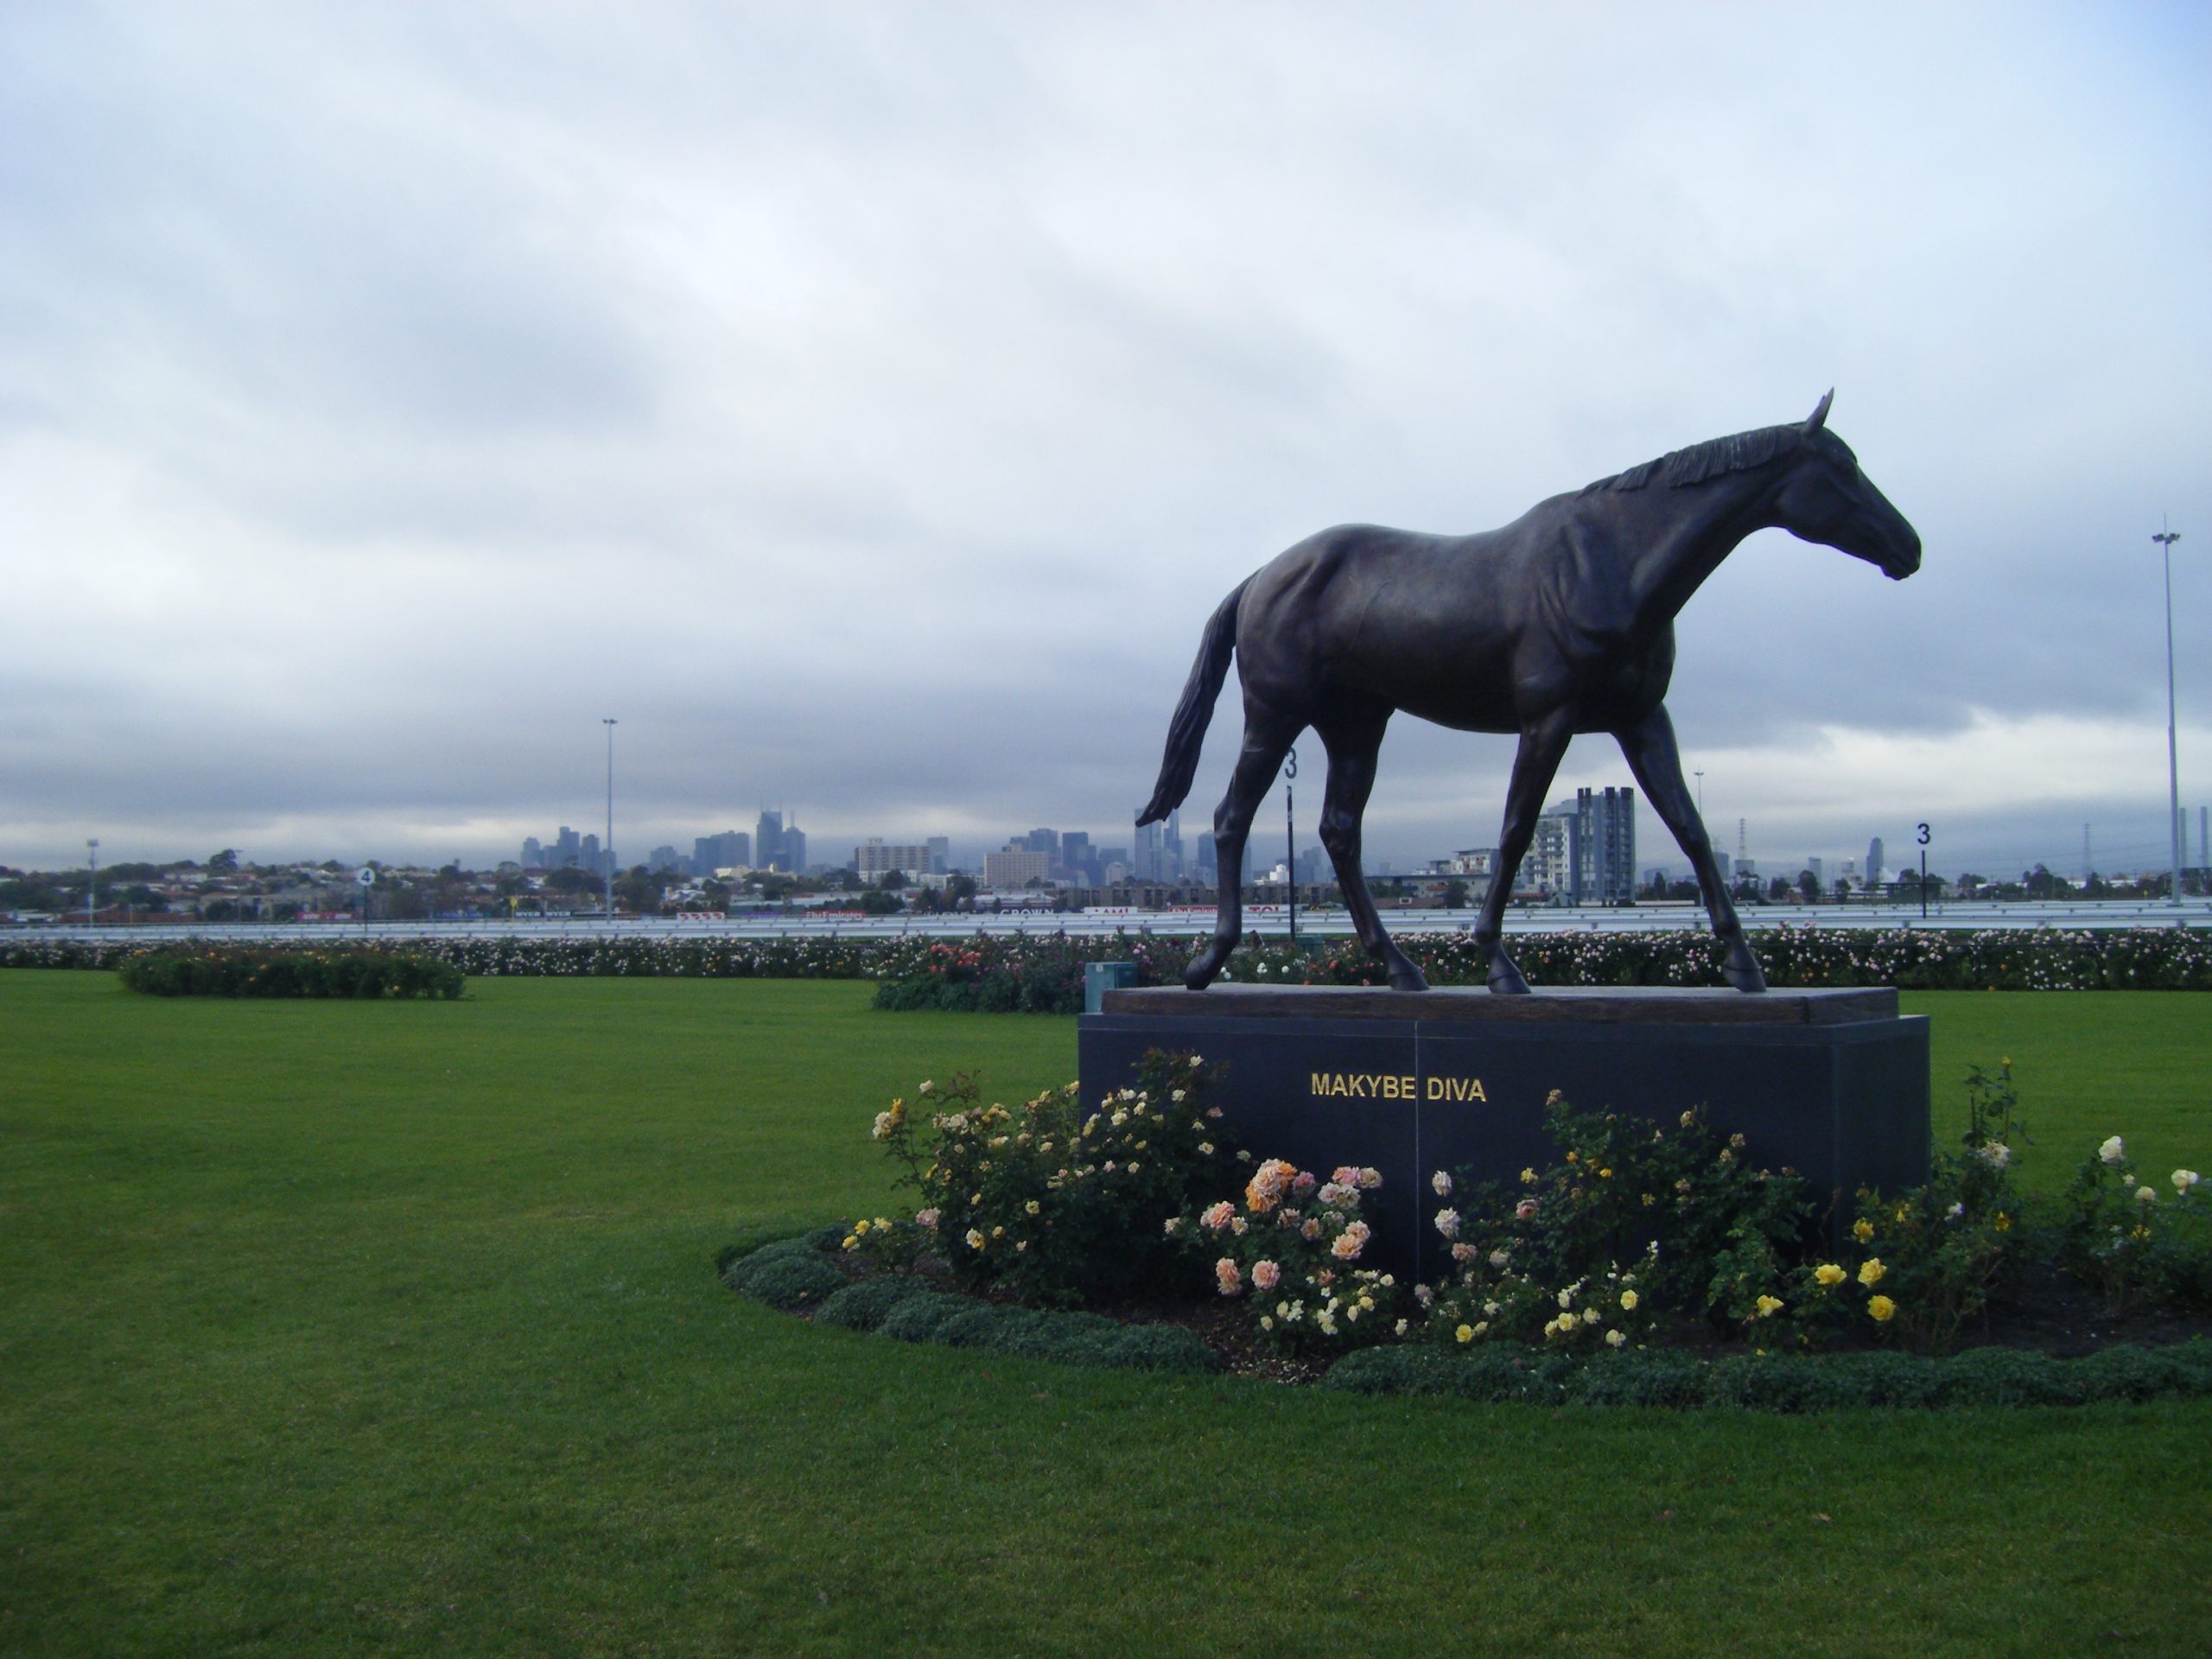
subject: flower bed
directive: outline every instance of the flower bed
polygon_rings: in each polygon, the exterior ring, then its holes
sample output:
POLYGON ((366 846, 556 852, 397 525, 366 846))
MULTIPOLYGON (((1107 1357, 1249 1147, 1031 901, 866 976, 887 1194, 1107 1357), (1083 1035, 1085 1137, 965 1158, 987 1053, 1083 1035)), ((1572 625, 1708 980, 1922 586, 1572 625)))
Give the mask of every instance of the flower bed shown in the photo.
POLYGON ((342 947, 283 950, 204 944, 146 951, 130 957, 120 964, 118 977, 127 989, 149 995, 292 998, 398 998, 458 999, 462 994, 466 977, 458 968, 424 953, 342 947))
POLYGON ((1430 1224, 1450 1243, 1451 1266, 1435 1282, 1406 1285, 1367 1263, 1377 1226, 1365 1209, 1382 1177, 1348 1165, 1324 1175, 1234 1146, 1206 1096, 1220 1072, 1196 1055, 1147 1054, 1136 1083, 1086 1107, 1071 1085, 1012 1108, 983 1103, 972 1078, 922 1086, 876 1116, 873 1128, 920 1200, 911 1217, 871 1217, 752 1258, 732 1287, 833 1323, 1039 1353, 1087 1354, 1122 1340, 1108 1313, 1183 1298, 1168 1319, 1236 1369, 1371 1392, 1446 1392, 1484 1399, 1813 1408, 1830 1406, 2080 1402, 2212 1389, 2212 1216, 2196 1171, 2177 1168, 2155 1185, 2113 1135, 2087 1156, 2063 1194, 2032 1198, 2015 1185, 2014 1147, 2024 1142, 2009 1063, 1969 1076, 1968 1131, 1923 1186, 1897 1193, 1859 1192, 1848 1228, 1823 1213, 1796 1171, 1764 1167, 1741 1134, 1722 1138, 1693 1109, 1666 1123, 1548 1103, 1556 1159, 1480 1188, 1436 1170, 1430 1224), (2149 1350, 2112 1340, 2127 1319, 2185 1342, 2149 1350))

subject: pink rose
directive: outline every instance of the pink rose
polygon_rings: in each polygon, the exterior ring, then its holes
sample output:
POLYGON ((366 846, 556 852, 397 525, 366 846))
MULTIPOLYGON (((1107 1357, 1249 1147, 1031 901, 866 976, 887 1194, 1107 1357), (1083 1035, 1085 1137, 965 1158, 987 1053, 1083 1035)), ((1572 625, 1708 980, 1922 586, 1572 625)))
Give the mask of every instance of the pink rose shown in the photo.
POLYGON ((1281 1274, 1280 1265, 1270 1260, 1262 1260, 1254 1266, 1251 1280, 1255 1287, 1262 1292, 1272 1292, 1280 1282, 1281 1274))
POLYGON ((1242 1276, 1237 1264, 1232 1258, 1224 1257, 1217 1261, 1215 1270, 1220 1295, 1233 1296, 1238 1294, 1242 1287, 1242 1276))

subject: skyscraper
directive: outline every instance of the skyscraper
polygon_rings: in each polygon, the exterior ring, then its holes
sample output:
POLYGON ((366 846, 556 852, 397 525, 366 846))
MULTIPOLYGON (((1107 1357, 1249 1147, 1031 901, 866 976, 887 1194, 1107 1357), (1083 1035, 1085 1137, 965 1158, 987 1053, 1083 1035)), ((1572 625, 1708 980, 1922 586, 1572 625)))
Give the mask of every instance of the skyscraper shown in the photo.
POLYGON ((1635 893, 1635 796, 1633 789, 1606 787, 1601 793, 1585 788, 1578 790, 1574 812, 1573 878, 1571 889, 1574 902, 1613 905, 1632 902, 1635 893))
POLYGON ((1134 873, 1138 880, 1147 881, 1160 880, 1163 849, 1163 839, 1160 824, 1155 823, 1138 826, 1135 830, 1134 873))
POLYGON ((718 834, 696 838, 690 864, 690 874, 700 878, 712 875, 717 869, 750 868, 753 863, 751 836, 744 831, 727 830, 718 834))
POLYGON ((1882 837, 1876 836, 1871 839, 1866 860, 1866 885, 1871 887, 1878 887, 1881 884, 1885 868, 1885 850, 1882 837))
POLYGON ((785 870, 789 868, 784 846, 785 833, 781 811, 764 809, 759 817, 754 838, 755 867, 766 869, 785 870))
POLYGON ((525 869, 545 868, 545 857, 542 843, 535 836, 526 838, 523 844, 521 864, 525 869))
POLYGON ((1069 831, 1060 837, 1060 862, 1073 880, 1088 882, 1095 878, 1095 861, 1089 832, 1069 831))

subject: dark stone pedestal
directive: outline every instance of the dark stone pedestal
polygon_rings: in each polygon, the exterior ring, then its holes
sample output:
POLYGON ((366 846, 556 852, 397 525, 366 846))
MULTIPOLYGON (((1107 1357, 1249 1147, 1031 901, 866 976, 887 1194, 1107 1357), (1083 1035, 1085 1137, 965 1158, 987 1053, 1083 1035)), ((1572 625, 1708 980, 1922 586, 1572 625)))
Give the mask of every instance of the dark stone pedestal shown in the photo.
POLYGON ((1407 994, 1381 988, 1230 986, 1195 993, 1166 988, 1107 991, 1101 1012, 1079 1020, 1079 1071, 1085 1100, 1127 1084, 1147 1049, 1189 1050, 1230 1068, 1217 1103, 1254 1157, 1282 1157, 1323 1173, 1340 1164, 1373 1166, 1385 1180, 1368 1203, 1382 1266, 1432 1279, 1442 1271, 1446 1247, 1430 1224, 1440 1202, 1427 1183, 1438 1169, 1503 1180, 1557 1155, 1543 1130, 1544 1100, 1556 1088, 1579 1109, 1611 1109, 1666 1122, 1699 1104, 1720 1132, 1745 1134, 1756 1163, 1798 1169, 1823 1197, 1840 1197, 1829 1224, 1840 1230, 1860 1185, 1895 1191, 1928 1178, 1930 1098, 1927 1020, 1898 1015, 1894 990, 1552 989, 1516 997, 1459 988, 1407 994))

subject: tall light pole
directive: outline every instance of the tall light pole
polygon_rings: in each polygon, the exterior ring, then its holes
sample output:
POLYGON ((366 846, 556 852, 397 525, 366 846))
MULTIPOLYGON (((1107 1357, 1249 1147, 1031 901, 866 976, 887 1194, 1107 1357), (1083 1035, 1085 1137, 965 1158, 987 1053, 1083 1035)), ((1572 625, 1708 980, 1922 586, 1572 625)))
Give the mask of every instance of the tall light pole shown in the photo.
POLYGON ((2170 783, 2170 830, 2171 854, 2171 903, 2177 907, 2182 904, 2182 822, 2178 801, 2174 649, 2171 599, 2171 550, 2181 534, 2163 527, 2166 521, 2162 514, 2162 532, 2155 533, 2152 539, 2161 546, 2164 567, 2165 613, 2169 702, 2168 739, 2170 783))
POLYGON ((99 842, 98 837, 88 837, 86 842, 88 852, 88 880, 87 919, 89 926, 97 926, 97 851, 99 842))
POLYGON ((606 916, 611 925, 614 914, 613 891, 614 854, 613 836, 613 766, 615 719, 607 718, 602 721, 607 729, 607 838, 602 849, 604 862, 606 916))

